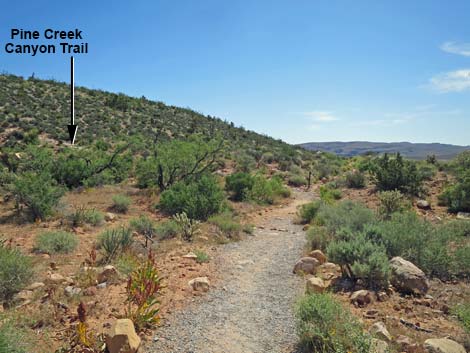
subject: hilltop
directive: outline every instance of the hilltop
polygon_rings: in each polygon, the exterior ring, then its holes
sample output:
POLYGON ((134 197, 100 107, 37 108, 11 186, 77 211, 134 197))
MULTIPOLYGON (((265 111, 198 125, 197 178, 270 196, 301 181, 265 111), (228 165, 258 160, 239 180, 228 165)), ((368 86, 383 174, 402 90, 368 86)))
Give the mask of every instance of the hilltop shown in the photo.
POLYGON ((424 159, 429 155, 435 155, 438 159, 447 160, 454 158, 458 154, 466 150, 470 150, 470 146, 461 146, 449 144, 433 143, 421 143, 399 142, 394 143, 374 142, 361 141, 341 142, 313 142, 305 143, 298 145, 308 150, 330 152, 341 156, 348 157, 370 153, 375 153, 379 154, 386 153, 395 153, 399 152, 407 158, 420 160, 424 159))

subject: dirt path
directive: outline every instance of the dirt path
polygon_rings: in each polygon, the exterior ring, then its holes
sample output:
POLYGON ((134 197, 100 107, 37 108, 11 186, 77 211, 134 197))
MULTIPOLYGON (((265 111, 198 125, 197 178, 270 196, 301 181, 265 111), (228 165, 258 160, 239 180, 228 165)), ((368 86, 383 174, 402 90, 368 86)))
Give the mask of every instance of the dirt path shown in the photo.
POLYGON ((292 274, 293 265, 300 255, 305 243, 305 237, 302 227, 292 223, 297 206, 308 201, 312 194, 301 192, 295 192, 293 202, 286 206, 275 209, 263 216, 263 220, 258 224, 253 237, 243 241, 224 245, 215 261, 221 272, 225 274, 221 281, 205 295, 198 297, 185 309, 168 317, 163 326, 156 331, 155 341, 148 346, 147 352, 180 353, 279 353, 294 352, 296 342, 295 323, 293 313, 293 306, 297 297, 301 294, 304 288, 304 283, 302 279, 292 274))

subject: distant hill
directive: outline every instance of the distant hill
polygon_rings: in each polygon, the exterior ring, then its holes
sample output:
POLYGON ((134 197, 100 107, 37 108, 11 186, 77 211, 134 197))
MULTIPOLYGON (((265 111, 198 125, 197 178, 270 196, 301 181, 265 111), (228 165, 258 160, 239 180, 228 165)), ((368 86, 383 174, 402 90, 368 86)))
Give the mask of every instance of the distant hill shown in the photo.
POLYGON ((342 156, 350 156, 361 155, 370 152, 382 154, 383 153, 394 153, 399 152, 403 155, 411 159, 425 159, 427 155, 435 154, 437 158, 445 160, 451 159, 461 152, 466 150, 470 150, 470 146, 460 146, 448 144, 434 143, 413 143, 407 142, 387 143, 375 142, 353 141, 351 142, 315 142, 305 143, 298 145, 308 150, 330 152, 342 156))

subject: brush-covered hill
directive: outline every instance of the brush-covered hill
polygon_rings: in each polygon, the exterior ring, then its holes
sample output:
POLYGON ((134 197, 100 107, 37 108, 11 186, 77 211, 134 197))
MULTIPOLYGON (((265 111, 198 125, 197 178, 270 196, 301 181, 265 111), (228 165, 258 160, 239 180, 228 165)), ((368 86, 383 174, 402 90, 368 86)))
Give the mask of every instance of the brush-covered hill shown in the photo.
POLYGON ((308 150, 328 152, 347 157, 366 154, 367 153, 376 153, 380 154, 387 153, 400 153, 407 158, 420 160, 425 158, 429 155, 434 155, 439 159, 444 160, 448 160, 453 158, 460 153, 466 150, 470 150, 470 146, 460 146, 448 144, 434 143, 413 143, 407 142, 387 143, 377 142, 353 141, 351 142, 312 142, 300 144, 303 147, 308 150))
MULTIPOLYGON (((263 135, 242 128, 216 117, 206 116, 189 109, 166 105, 164 103, 149 100, 144 97, 138 98, 103 91, 77 87, 75 91, 76 122, 79 127, 76 144, 82 147, 100 138, 111 142, 138 135, 152 140, 158 130, 172 138, 185 138, 191 135, 202 135, 208 137, 222 135, 227 143, 234 149, 269 151, 274 154, 281 152, 291 154, 296 150, 303 154, 301 149, 263 135)), ((60 144, 68 141, 67 126, 70 114, 70 85, 51 80, 26 79, 12 75, 0 75, 0 145, 8 146, 14 144, 16 140, 22 139, 24 134, 31 129, 37 129, 41 137, 53 143, 60 144)))

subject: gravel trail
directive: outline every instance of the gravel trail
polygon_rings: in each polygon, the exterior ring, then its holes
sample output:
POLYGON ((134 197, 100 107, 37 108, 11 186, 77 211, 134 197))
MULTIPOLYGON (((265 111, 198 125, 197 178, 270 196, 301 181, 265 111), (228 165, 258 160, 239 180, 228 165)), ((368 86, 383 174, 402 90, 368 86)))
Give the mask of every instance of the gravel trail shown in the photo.
POLYGON ((310 194, 302 192, 294 192, 295 199, 290 205, 275 209, 267 213, 254 232, 254 236, 242 241, 223 245, 218 257, 213 260, 224 275, 222 280, 206 294, 199 297, 181 311, 173 313, 155 333, 155 341, 146 348, 148 353, 289 353, 294 352, 297 339, 293 311, 294 303, 304 289, 304 281, 292 273, 293 266, 301 254, 305 241, 305 236, 301 226, 292 223, 297 205, 308 201, 310 194))

